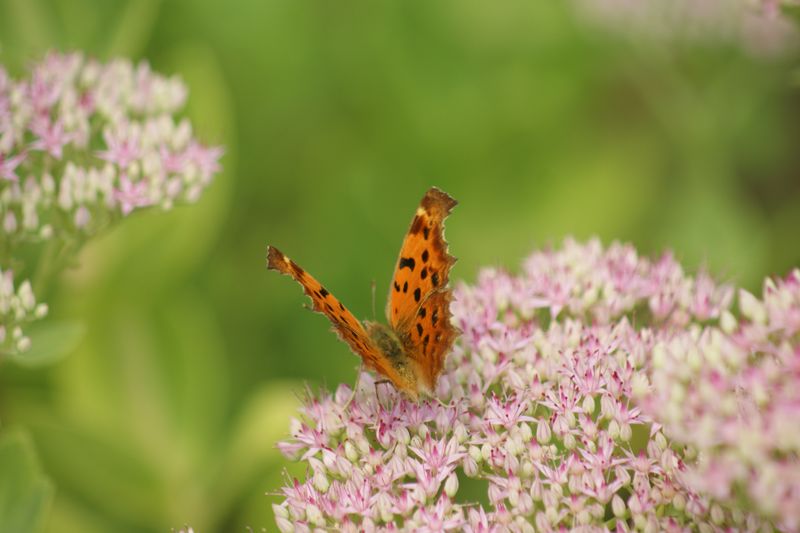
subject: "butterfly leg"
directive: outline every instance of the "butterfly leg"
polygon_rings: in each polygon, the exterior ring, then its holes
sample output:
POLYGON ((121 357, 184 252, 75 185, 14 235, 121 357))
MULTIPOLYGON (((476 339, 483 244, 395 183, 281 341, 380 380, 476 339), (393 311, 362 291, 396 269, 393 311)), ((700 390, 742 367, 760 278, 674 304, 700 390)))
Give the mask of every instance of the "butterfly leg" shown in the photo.
POLYGON ((364 369, 363 362, 359 367, 357 372, 357 376, 351 395, 343 406, 343 411, 346 411, 355 398, 360 383, 361 375, 364 369))
POLYGON ((445 403, 439 398, 436 396, 430 396, 430 398, 436 401, 441 407, 448 408, 449 406, 449 404, 445 403))
POLYGON ((376 398, 379 404, 381 403, 380 401, 379 388, 378 390, 379 385, 390 384, 391 384, 391 381, 387 379, 384 379, 376 381, 374 383, 376 398))

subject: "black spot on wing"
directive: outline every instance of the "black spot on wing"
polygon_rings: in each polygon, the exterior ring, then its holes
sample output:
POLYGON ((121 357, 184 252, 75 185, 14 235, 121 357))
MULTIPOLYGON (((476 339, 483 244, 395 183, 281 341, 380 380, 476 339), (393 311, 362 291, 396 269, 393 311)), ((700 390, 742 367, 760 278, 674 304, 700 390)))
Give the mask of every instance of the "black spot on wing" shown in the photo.
POLYGON ((324 287, 321 287, 319 291, 320 297, 322 298, 326 298, 329 293, 324 287))
POLYGON ((415 261, 413 257, 406 258, 402 257, 401 256, 399 263, 398 271, 399 270, 400 270, 407 267, 408 268, 413 272, 413 271, 415 267, 415 261))
POLYGON ((416 327, 418 334, 419 335, 421 336, 423 332, 423 327, 421 323, 417 323, 416 327))
POLYGON ((438 309, 434 309, 431 316, 431 321, 433 326, 436 326, 436 324, 438 320, 438 309))
MULTIPOLYGON (((427 262, 429 257, 429 253, 427 249, 425 250, 424 250, 421 256, 423 263, 427 262)), ((413 271, 413 268, 412 269, 413 271)))
POLYGON ((416 302, 419 302, 421 297, 421 291, 419 287, 415 289, 413 294, 416 302))
POLYGON ((424 307, 420 307, 419 311, 418 312, 418 316, 422 318, 425 318, 426 314, 426 310, 424 307))
POLYGON ((423 268, 420 273, 420 276, 422 280, 426 279, 428 274, 427 267, 423 267, 423 268))
POLYGON ((438 272, 435 272, 432 274, 431 281, 434 287, 437 287, 439 283, 439 277, 438 272))
POLYGON ((402 291, 404 294, 407 293, 408 287, 408 283, 409 282, 405 281, 403 286, 403 290, 402 291))
POLYGON ((398 283, 395 280, 394 284, 394 288, 396 292, 398 292, 400 291, 400 287, 398 283))
POLYGON ((427 350, 427 346, 429 342, 430 339, 428 334, 427 333, 423 339, 423 351, 427 350))
POLYGON ((425 240, 427 240, 429 236, 430 229, 431 228, 426 226, 423 230, 423 235, 425 240))

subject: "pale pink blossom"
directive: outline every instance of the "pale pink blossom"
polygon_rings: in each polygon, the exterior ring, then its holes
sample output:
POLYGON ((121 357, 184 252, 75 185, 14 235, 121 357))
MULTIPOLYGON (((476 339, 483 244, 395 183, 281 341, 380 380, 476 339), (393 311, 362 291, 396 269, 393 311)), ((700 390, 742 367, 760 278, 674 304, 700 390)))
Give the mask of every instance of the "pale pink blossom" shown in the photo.
POLYGON ((16 156, 10 156, 0 153, 0 178, 4 179, 8 181, 16 182, 20 179, 15 172, 17 167, 24 161, 26 154, 24 153, 17 154, 16 156))
POLYGON ((743 309, 758 320, 736 320, 732 287, 716 283, 705 271, 690 277, 668 252, 655 261, 638 255, 633 247, 616 242, 605 248, 596 239, 582 244, 568 238, 560 248, 532 253, 519 277, 492 268, 481 272, 475 285, 460 284, 454 291, 453 320, 463 332, 446 361, 435 401, 411 402, 389 387, 375 389, 373 376, 364 373, 352 404, 348 387, 309 397, 288 441, 278 445, 289 458, 311 464, 309 476, 286 485, 275 515, 280 526, 288 515, 310 527, 384 531, 452 528, 469 531, 654 530, 756 530, 770 526, 797 529, 798 479, 800 360, 797 313, 800 308, 800 271, 766 285, 764 299, 747 302, 743 309), (486 493, 484 503, 465 501, 459 495, 475 479, 486 493), (650 315, 640 311, 655 306, 661 311, 650 315), (751 505, 742 508, 738 502, 743 496, 751 505))
MULTIPOLYGON (((135 64, 123 58, 103 63, 80 54, 51 52, 17 78, 0 65, 0 223, 4 237, 5 260, 16 268, 29 258, 41 257, 38 247, 48 240, 58 265, 68 265, 75 246, 111 226, 135 210, 153 206, 168 210, 177 204, 196 202, 219 169, 220 148, 206 146, 193 137, 190 121, 180 115, 188 92, 178 77, 167 77, 152 71, 146 63, 135 64), (18 248, 25 246, 25 254, 18 254, 18 248)), ((0 297, 0 320, 3 334, 0 343, 0 356, 22 352, 32 343, 22 330, 31 321, 43 317, 48 309, 44 303, 29 311, 15 304, 14 296, 0 297)), ((37 272, 36 264, 23 266, 37 272)))

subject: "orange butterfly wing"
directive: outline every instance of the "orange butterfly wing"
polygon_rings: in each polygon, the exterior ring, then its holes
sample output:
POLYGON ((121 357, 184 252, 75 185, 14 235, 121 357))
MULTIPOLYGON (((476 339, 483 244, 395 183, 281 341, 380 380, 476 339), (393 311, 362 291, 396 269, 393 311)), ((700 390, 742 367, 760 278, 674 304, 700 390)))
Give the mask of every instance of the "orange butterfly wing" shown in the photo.
POLYGON ((342 340, 347 343, 353 352, 361 356, 366 366, 371 368, 397 384, 404 382, 393 367, 389 365, 386 359, 372 341, 362 325, 345 307, 340 301, 331 294, 313 277, 306 272, 293 261, 275 247, 268 246, 268 268, 276 270, 293 278, 302 285, 306 294, 311 298, 313 305, 313 310, 324 314, 333 325, 333 329, 342 340))
POLYGON ((401 248, 393 278, 386 310, 387 319, 403 344, 407 355, 418 363, 424 374, 424 384, 432 390, 443 366, 445 356, 459 331, 451 325, 450 303, 452 291, 447 287, 450 269, 457 259, 448 253, 448 247, 444 237, 444 221, 457 202, 438 188, 431 188, 422 199, 401 248))

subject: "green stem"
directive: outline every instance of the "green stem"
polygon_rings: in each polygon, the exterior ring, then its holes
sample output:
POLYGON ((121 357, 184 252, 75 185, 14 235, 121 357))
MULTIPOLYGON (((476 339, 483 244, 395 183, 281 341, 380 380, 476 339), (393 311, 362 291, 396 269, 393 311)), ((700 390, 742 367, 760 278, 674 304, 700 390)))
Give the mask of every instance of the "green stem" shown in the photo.
POLYGON ((43 297, 46 293, 53 278, 67 265, 74 255, 80 248, 80 242, 76 240, 72 240, 64 241, 56 238, 48 241, 36 268, 32 281, 34 293, 43 297))

